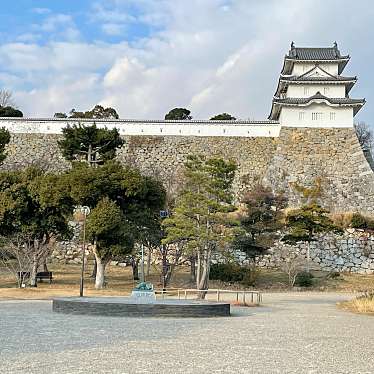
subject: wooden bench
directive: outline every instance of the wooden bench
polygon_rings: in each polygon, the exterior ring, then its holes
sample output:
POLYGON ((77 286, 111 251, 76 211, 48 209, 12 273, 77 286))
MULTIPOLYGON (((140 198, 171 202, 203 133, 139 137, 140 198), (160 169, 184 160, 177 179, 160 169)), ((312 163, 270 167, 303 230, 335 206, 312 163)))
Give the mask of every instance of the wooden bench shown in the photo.
MULTIPOLYGON (((48 272, 50 271, 46 272, 38 272, 36 276, 36 280, 39 281, 45 280, 45 279, 49 280, 49 283, 52 283, 53 276, 52 272, 48 272)), ((25 280, 30 278, 30 272, 18 272, 18 278, 21 280, 22 284, 25 280)))
POLYGON ((49 283, 52 283, 53 275, 52 277, 52 272, 48 271, 46 272, 38 272, 36 276, 37 281, 41 281, 45 279, 49 280, 49 283))

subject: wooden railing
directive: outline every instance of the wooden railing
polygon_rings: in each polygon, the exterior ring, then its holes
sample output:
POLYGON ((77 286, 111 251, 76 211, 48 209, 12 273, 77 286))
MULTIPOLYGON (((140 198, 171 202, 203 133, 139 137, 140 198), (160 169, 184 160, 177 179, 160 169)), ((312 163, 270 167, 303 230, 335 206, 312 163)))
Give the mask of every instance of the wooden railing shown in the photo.
POLYGON ((258 291, 229 290, 215 289, 202 290, 192 289, 166 289, 164 290, 155 290, 156 294, 160 294, 163 299, 169 296, 176 296, 180 299, 188 299, 188 295, 195 294, 197 297, 199 293, 210 294, 216 295, 215 296, 216 301, 223 301, 223 294, 234 294, 235 296, 234 301, 243 303, 244 304, 250 303, 255 304, 260 304, 262 301, 262 293, 258 291))

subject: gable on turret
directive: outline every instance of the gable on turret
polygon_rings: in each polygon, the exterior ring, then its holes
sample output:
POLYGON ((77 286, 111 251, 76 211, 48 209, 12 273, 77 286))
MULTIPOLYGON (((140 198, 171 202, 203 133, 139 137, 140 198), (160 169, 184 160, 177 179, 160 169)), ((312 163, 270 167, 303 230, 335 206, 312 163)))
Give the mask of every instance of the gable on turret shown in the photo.
POLYGON ((332 74, 331 74, 318 65, 316 65, 311 69, 298 77, 299 78, 308 78, 319 77, 332 78, 336 78, 336 76, 332 74))

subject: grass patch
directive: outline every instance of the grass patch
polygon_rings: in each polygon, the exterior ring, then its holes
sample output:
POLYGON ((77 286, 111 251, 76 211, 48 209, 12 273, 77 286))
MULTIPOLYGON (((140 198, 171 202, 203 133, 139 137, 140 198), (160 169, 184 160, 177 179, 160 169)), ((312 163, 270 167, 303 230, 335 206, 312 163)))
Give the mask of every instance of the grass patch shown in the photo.
POLYGON ((365 314, 369 314, 374 315, 374 294, 370 294, 368 295, 364 295, 356 298, 352 300, 340 303, 338 305, 341 309, 356 313, 365 314))

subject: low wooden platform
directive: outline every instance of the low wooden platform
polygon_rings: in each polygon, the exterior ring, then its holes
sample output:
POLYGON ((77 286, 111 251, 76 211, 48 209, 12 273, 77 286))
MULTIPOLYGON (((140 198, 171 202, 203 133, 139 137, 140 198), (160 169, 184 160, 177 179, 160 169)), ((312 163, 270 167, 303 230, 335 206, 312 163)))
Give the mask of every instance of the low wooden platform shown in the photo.
POLYGON ((184 300, 156 300, 149 302, 144 302, 128 297, 84 297, 82 298, 74 297, 72 298, 62 298, 54 299, 52 307, 54 312, 70 314, 85 315, 93 315, 127 317, 172 317, 185 318, 230 316, 230 304, 204 301, 184 300))

